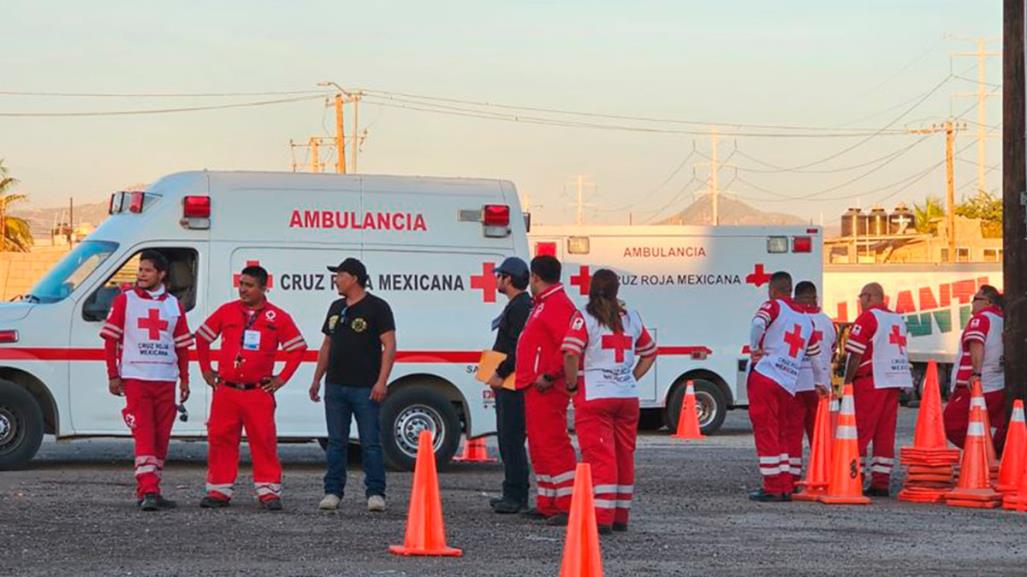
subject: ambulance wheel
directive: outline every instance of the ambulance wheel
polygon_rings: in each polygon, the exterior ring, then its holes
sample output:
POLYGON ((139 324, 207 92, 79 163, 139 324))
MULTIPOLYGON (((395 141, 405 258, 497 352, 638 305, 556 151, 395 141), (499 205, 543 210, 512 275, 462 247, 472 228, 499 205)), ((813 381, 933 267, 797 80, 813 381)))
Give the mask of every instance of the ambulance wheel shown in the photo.
POLYGON ((438 467, 445 467, 457 450, 461 435, 460 419, 452 403, 441 394, 429 387, 421 386, 409 386, 390 393, 382 406, 380 415, 382 444, 386 465, 395 470, 413 471, 416 460, 420 432, 426 430, 433 432, 433 449, 438 467))
POLYGON ((35 455, 39 448, 43 437, 43 415, 40 407, 32 395, 25 389, 9 381, 0 380, 0 470, 11 470, 24 467, 35 455))
MULTIPOLYGON (((701 379, 692 379, 695 391, 700 429, 704 435, 714 434, 722 425, 728 409, 726 397, 717 385, 709 381, 701 379)), ((671 395, 666 407, 664 415, 665 421, 671 432, 676 431, 686 388, 683 379, 671 395)))

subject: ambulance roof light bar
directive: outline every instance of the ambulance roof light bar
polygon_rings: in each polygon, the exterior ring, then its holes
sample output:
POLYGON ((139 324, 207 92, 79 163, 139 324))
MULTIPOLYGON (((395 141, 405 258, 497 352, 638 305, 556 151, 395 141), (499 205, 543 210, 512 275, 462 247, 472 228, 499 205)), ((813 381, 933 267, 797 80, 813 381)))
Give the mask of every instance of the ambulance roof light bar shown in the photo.
POLYGON ((510 225, 510 207, 506 205, 491 204, 483 206, 481 214, 481 220, 484 230, 484 235, 487 237, 499 238, 509 236, 511 232, 510 225))
POLYGON ((180 222, 184 228, 202 230, 206 230, 210 228, 211 207, 211 200, 209 196, 185 196, 183 199, 183 217, 180 222))

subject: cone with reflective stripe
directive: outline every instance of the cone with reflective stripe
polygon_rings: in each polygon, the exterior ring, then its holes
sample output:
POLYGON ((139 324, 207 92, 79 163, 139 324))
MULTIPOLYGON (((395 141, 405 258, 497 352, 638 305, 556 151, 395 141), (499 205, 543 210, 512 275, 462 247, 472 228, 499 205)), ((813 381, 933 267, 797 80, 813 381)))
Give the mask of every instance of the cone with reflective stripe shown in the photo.
POLYGON ((686 390, 679 414, 677 429, 676 433, 672 435, 672 438, 692 440, 704 439, 705 437, 701 432, 698 419, 698 412, 694 389, 693 381, 689 380, 686 384, 686 390))
POLYGON ((424 430, 420 434, 407 522, 404 545, 389 546, 389 551, 394 554, 409 556, 438 556, 457 557, 463 555, 460 549, 448 547, 446 542, 435 457, 432 445, 432 432, 424 430))
POLYGON ((1023 474, 1024 468, 1027 463, 1027 425, 1025 425, 1024 406, 1022 400, 1016 399, 1014 403, 1009 427, 1000 466, 998 481, 996 488, 1000 493, 1012 493, 1017 491, 1023 474))
POLYGON ((937 365, 932 359, 928 364, 923 387, 923 393, 918 412, 914 435, 914 441, 913 445, 916 449, 923 450, 946 449, 948 444, 945 434, 937 365))
POLYGON ((830 480, 826 494, 819 497, 820 502, 828 504, 869 504, 871 500, 862 494, 862 474, 860 468, 860 459, 854 407, 853 388, 852 384, 847 384, 844 389, 842 403, 838 418, 838 423, 831 452, 832 462, 830 480))
POLYGON ((830 407, 832 401, 829 394, 820 397, 815 418, 813 441, 811 447, 810 458, 807 469, 806 478, 798 484, 802 490, 792 496, 793 500, 804 501, 817 501, 821 495, 826 494, 830 481, 832 432, 830 428, 830 407))
POLYGON ((452 461, 472 463, 495 463, 497 459, 489 457, 486 442, 484 438, 468 439, 466 437, 462 453, 458 456, 454 457, 452 461))
POLYGON ((560 573, 560 577, 603 577, 602 561, 593 495, 593 488, 590 465, 586 463, 579 463, 576 469, 572 500, 569 515, 560 573))
POLYGON ((1020 512, 1027 512, 1027 456, 1024 459, 1024 467, 1021 472, 1019 487, 1016 491, 1005 495, 1003 501, 1003 508, 1009 510, 1014 510, 1020 512))
POLYGON ((970 404, 971 410, 975 407, 981 408, 983 419, 984 433, 989 475, 993 484, 997 483, 999 468, 998 458, 995 450, 991 432, 990 419, 985 399, 983 393, 981 382, 979 378, 975 378, 972 382, 971 387, 971 400, 970 404))
POLYGON ((945 501, 948 506, 977 508, 995 508, 1001 504, 1001 495, 992 488, 987 458, 984 413, 979 407, 971 407, 965 447, 961 463, 959 481, 956 488, 945 495, 945 501))
POLYGON ((932 360, 928 365, 923 388, 923 393, 917 417, 913 446, 900 448, 900 462, 908 468, 903 488, 898 495, 898 500, 920 503, 937 503, 942 501, 944 497, 954 486, 953 468, 959 459, 959 451, 948 447, 944 431, 937 366, 932 360))

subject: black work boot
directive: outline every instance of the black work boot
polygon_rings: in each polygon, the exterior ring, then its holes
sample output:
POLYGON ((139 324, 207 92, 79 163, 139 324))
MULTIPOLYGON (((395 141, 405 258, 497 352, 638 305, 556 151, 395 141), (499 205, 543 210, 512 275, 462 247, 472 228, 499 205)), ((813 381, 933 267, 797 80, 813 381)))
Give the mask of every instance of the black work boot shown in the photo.
POLYGON ((500 514, 516 514, 527 508, 526 502, 519 501, 512 499, 504 498, 497 502, 493 507, 494 512, 500 514))
POLYGON ((761 489, 749 493, 749 499, 758 502, 785 502, 791 500, 790 496, 782 493, 771 493, 767 492, 761 489))
POLYGON ((210 496, 206 496, 201 499, 199 506, 202 508, 209 508, 211 509, 227 507, 230 505, 230 501, 222 499, 215 498, 210 496))
POLYGON ((139 508, 143 511, 152 512, 160 509, 159 498, 160 497, 158 493, 146 493, 139 504, 139 508))

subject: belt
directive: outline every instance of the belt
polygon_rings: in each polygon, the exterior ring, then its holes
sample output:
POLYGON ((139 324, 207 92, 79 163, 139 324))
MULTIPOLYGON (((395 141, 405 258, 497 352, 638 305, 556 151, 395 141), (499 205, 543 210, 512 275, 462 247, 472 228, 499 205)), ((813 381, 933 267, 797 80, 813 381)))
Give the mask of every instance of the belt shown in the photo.
POLYGON ((218 384, 220 385, 239 390, 250 390, 258 388, 260 384, 254 383, 247 384, 245 383, 237 383, 226 381, 222 381, 218 384))

